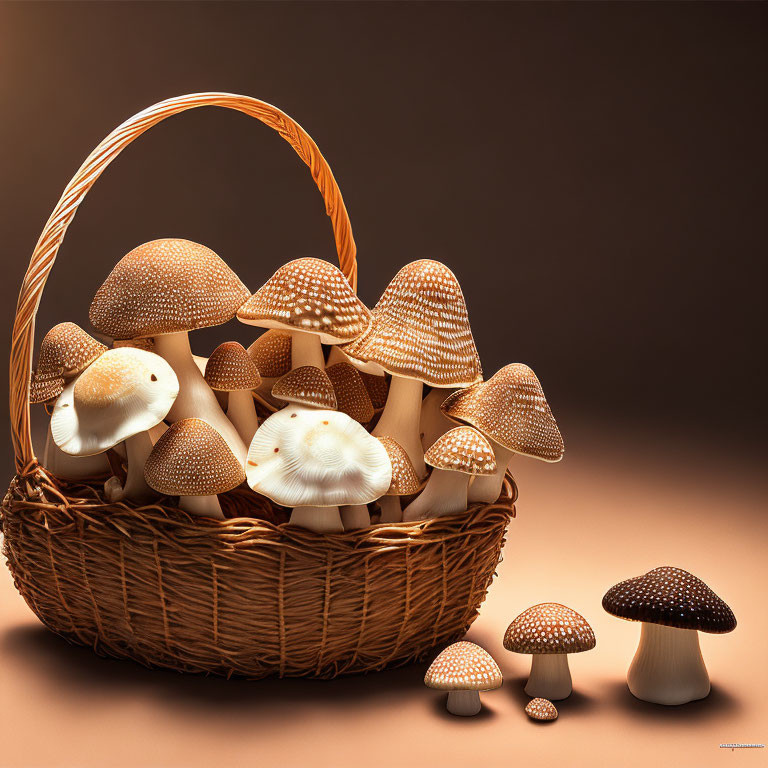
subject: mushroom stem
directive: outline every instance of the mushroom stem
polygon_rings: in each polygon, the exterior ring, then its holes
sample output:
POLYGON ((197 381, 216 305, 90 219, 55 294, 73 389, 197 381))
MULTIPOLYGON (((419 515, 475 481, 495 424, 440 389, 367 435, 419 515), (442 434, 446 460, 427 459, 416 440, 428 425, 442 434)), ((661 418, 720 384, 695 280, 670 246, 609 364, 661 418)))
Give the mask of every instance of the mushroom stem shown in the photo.
POLYGON ((442 411, 440 407, 443 401, 451 394, 456 391, 456 388, 433 388, 422 401, 420 421, 420 429, 422 445, 425 451, 432 445, 444 434, 457 425, 449 420, 442 411))
POLYGON ((226 413, 246 446, 249 445, 259 425, 253 397, 250 390, 229 391, 228 405, 226 413))
POLYGON ((50 422, 49 422, 44 450, 42 465, 55 476, 62 479, 76 480, 100 476, 110 472, 111 468, 105 454, 99 454, 88 456, 75 456, 64 452, 56 445, 52 437, 50 422))
POLYGON ((329 507, 313 506, 301 506, 293 509, 290 517, 289 524, 301 527, 321 533, 341 533, 344 529, 338 507, 336 506, 329 507))
POLYGON ((467 488, 469 476, 463 473, 450 470, 443 470, 435 468, 432 473, 423 491, 403 511, 402 520, 407 521, 414 521, 429 518, 456 514, 467 510, 467 488))
POLYGON ((350 359, 345 355, 337 345, 333 345, 330 349, 326 365, 328 368, 338 363, 350 363, 350 359))
POLYGON ((369 527, 371 523, 370 516, 367 505, 363 504, 347 505, 340 507, 340 513, 344 531, 359 529, 369 527))
POLYGON ((525 693, 532 698, 544 698, 550 700, 558 700, 567 698, 572 693, 572 683, 567 654, 563 653, 546 653, 542 654, 534 654, 532 658, 531 669, 528 681, 525 687, 525 693))
POLYGON ((697 630, 681 629, 650 623, 643 623, 639 645, 628 672, 627 679, 629 690, 638 699, 664 705, 678 705, 707 697, 710 691, 710 680, 701 654, 697 630))
POLYGON ((420 480, 427 474, 424 458, 424 452, 421 442, 419 424, 423 385, 421 381, 393 375, 386 404, 379 420, 372 433, 375 436, 388 436, 397 441, 406 452, 420 480))
POLYGON ((112 502, 127 499, 138 504, 147 502, 158 495, 147 484, 144 475, 144 467, 153 447, 154 443, 149 432, 145 431, 128 438, 125 443, 127 466, 127 476, 124 484, 121 488, 118 482, 112 481, 104 487, 108 500, 112 502))
POLYGON ((494 503, 500 496, 505 474, 510 462, 515 455, 514 451, 505 448, 495 441, 488 438, 494 450, 497 465, 497 469, 494 474, 486 476, 476 476, 470 486, 468 493, 468 500, 471 503, 475 502, 494 503))
POLYGON ((380 523, 393 523, 402 522, 403 518, 400 497, 396 495, 386 495, 377 500, 381 510, 380 523))
POLYGON ((478 690, 457 690, 448 692, 446 707, 448 712, 455 715, 462 716, 473 716, 479 713, 481 709, 481 702, 478 690))
POLYGON ((297 331, 291 331, 291 356, 293 369, 303 366, 313 366, 321 369, 325 369, 325 360, 319 335, 313 333, 297 331))
POLYGON ((179 393, 167 416, 168 421, 174 422, 187 418, 197 418, 206 422, 218 432, 238 459, 244 463, 247 449, 236 429, 223 412, 213 392, 206 382, 191 353, 187 332, 179 332, 154 336, 155 345, 154 351, 161 356, 170 364, 177 376, 179 383, 179 393))
POLYGON ((224 519, 224 517, 217 495, 209 495, 205 496, 179 496, 179 507, 192 515, 217 519, 224 519))

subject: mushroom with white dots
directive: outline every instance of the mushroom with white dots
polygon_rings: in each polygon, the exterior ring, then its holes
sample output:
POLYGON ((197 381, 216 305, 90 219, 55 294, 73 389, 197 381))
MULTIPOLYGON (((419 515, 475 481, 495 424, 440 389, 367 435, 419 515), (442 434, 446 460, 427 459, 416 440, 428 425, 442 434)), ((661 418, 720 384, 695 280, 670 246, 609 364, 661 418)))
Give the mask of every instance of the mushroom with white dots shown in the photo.
POLYGON ((271 389, 278 379, 288 373, 292 367, 292 348, 291 333, 273 329, 267 330, 250 345, 247 350, 249 355, 259 371, 262 381, 255 391, 260 398, 273 407, 277 405, 271 396, 271 389))
POLYGON ((552 702, 544 698, 533 698, 526 706, 524 712, 532 719, 538 721, 553 721, 557 719, 558 715, 558 711, 552 702))
POLYGON ((420 487, 420 482, 407 454, 397 441, 391 438, 384 436, 378 438, 384 446, 389 456, 392 467, 392 481, 389 489, 378 501, 381 512, 380 523, 394 523, 401 522, 403 517, 400 497, 417 493, 420 487))
POLYGON ((277 381, 272 388, 272 396, 277 400, 287 403, 300 405, 313 408, 336 409, 337 404, 334 387, 324 369, 308 365, 295 368, 277 381))
POLYGON ((359 371, 349 364, 341 362, 326 368, 326 373, 333 386, 337 403, 336 408, 362 424, 367 424, 374 417, 374 407, 359 371))

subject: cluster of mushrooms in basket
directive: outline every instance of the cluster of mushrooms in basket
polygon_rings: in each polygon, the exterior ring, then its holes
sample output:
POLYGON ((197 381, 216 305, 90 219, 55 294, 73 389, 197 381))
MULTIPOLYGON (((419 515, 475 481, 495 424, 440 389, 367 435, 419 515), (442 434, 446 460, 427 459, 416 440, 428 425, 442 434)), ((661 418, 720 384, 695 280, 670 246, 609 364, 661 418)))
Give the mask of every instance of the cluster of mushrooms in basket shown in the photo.
POLYGON ((82 479, 110 473, 103 490, 107 501, 149 504, 163 496, 178 497, 178 507, 195 516, 223 518, 219 496, 246 482, 251 489, 290 511, 290 524, 326 533, 461 513, 475 502, 492 503, 499 497, 507 467, 515 453, 555 462, 563 455, 563 441, 537 377, 527 365, 509 364, 484 382, 461 288, 451 270, 435 260, 419 260, 402 267, 371 311, 362 303, 339 268, 326 261, 308 257, 288 262, 253 294, 221 258, 205 246, 182 239, 162 239, 136 247, 116 264, 93 298, 88 318, 108 347, 69 321, 53 327, 42 340, 30 386, 32 403, 45 403, 51 417, 43 465, 61 479, 82 479), (236 342, 221 343, 206 360, 191 353, 189 333, 235 319, 262 331, 248 349, 236 342))

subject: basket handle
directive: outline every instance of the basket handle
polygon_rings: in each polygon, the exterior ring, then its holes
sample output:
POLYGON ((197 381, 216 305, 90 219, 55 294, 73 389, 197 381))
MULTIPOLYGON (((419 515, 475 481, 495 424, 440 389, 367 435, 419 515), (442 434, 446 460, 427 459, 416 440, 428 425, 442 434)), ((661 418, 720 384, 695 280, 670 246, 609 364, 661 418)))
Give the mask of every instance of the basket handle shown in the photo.
POLYGON ((10 363, 10 412, 12 436, 17 472, 24 476, 36 466, 30 431, 29 391, 35 318, 44 287, 67 229, 85 195, 113 159, 129 144, 150 128, 168 117, 197 107, 216 106, 240 111, 259 120, 279 133, 291 146, 309 168, 313 179, 324 199, 327 213, 331 220, 341 269, 355 290, 357 281, 356 248, 347 211, 339 189, 330 168, 312 139, 296 122, 276 107, 251 97, 227 93, 209 92, 176 97, 158 103, 138 113, 113 130, 90 154, 69 183, 46 224, 34 250, 20 290, 13 330, 10 363))

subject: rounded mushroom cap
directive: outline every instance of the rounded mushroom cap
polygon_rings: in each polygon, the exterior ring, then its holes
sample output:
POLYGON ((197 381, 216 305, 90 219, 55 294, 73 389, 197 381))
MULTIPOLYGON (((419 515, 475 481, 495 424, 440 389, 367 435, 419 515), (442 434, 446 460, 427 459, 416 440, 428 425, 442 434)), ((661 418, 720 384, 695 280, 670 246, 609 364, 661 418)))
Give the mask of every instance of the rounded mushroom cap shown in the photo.
POLYGON ((474 341, 461 288, 451 270, 439 262, 425 259, 413 262, 402 268, 390 283, 374 309, 369 329, 364 335, 344 347, 343 351, 352 359, 370 367, 374 374, 377 367, 391 374, 418 380, 436 387, 466 387, 481 379, 482 371, 474 341))
POLYGON ((471 475, 493 475, 497 469, 493 448, 485 437, 472 427, 463 426, 455 428, 440 436, 424 455, 425 462, 436 469, 456 471, 471 475))
POLYGON ((392 468, 392 479, 391 484, 385 495, 400 496, 413 494, 419 491, 420 485, 419 478, 405 449, 393 438, 386 436, 381 436, 377 438, 382 444, 387 452, 392 468))
POLYGON ((374 417, 374 408, 367 390, 359 372, 350 364, 341 362, 327 368, 326 373, 333 387, 338 410, 345 413, 355 420, 364 424, 369 422, 374 417))
POLYGON ((266 378, 276 378, 284 375, 290 371, 292 366, 292 341, 290 333, 273 330, 267 330, 248 347, 248 353, 262 376, 266 378))
POLYGON ((157 441, 145 464, 144 475, 149 486, 160 493, 170 496, 205 496, 224 493, 241 484, 245 479, 245 474, 242 466, 219 433, 205 421, 194 418, 187 418, 174 423, 157 441))
POLYGON ((526 364, 509 364, 501 369, 488 380, 468 389, 452 393, 441 406, 444 413, 454 420, 471 424, 504 448, 520 454, 554 463, 562 458, 564 449, 562 438, 539 381, 533 371, 526 364))
POLYGON ((702 581, 687 571, 675 567, 666 566, 656 568, 643 575, 623 581, 608 590, 602 600, 603 607, 608 613, 624 619, 658 624, 678 628, 714 633, 728 633, 736 627, 736 619, 730 607, 702 581))
POLYGON ((108 349, 78 377, 65 386, 54 407, 51 419, 51 434, 56 445, 69 454, 83 456, 98 454, 129 438, 154 426, 164 419, 174 402, 179 390, 178 380, 171 366, 161 357, 153 353, 131 348, 108 349))
POLYGON ((529 702, 525 708, 525 712, 531 719, 543 721, 551 721, 557 719, 558 715, 558 711, 551 701, 543 698, 534 698, 529 702))
POLYGON ((496 662, 488 652, 476 644, 466 641, 461 641, 451 645, 445 649, 434 659, 425 676, 424 682, 428 687, 446 691, 473 690, 483 691, 499 688, 503 681, 502 674, 496 662))
POLYGON ((108 349, 106 346, 95 339, 73 322, 63 322, 51 328, 41 342, 34 379, 47 379, 59 377, 70 378, 79 374, 108 349))
POLYGON ((503 643, 506 650, 526 654, 567 654, 588 651, 595 647, 596 642, 594 633, 588 622, 577 612, 561 604, 555 603, 542 603, 523 611, 507 628, 503 643))
POLYGON ((128 339, 182 332, 218 325, 231 320, 240 306, 248 299, 250 292, 220 257, 207 247, 184 239, 160 239, 140 245, 121 259, 95 294, 89 313, 90 321, 98 330, 116 339, 128 339))
POLYGON ((280 328, 317 334, 324 344, 337 344, 351 341, 364 332, 370 321, 370 313, 354 292, 341 271, 330 262, 314 258, 300 258, 292 261, 279 268, 269 280, 241 306, 236 315, 241 322, 266 328, 280 328))
POLYGON ((37 377, 33 374, 30 380, 30 387, 29 394, 30 404, 38 404, 48 402, 58 397, 64 389, 65 384, 65 380, 61 377, 54 376, 50 377, 37 377))
POLYGON ((205 371, 205 380, 213 390, 229 392, 254 389, 260 385, 261 379, 259 371, 246 350, 242 345, 236 342, 225 342, 218 346, 207 360, 205 371))
POLYGON ((272 396, 280 400, 291 403, 295 403, 323 409, 336 409, 337 403, 333 385, 325 371, 314 366, 302 366, 291 371, 276 382, 272 389, 272 396))
POLYGON ((390 486, 392 471, 387 453, 382 444, 359 424, 342 412, 291 405, 267 418, 257 431, 249 448, 246 464, 247 481, 252 489, 285 506, 336 506, 342 504, 367 504, 382 496, 390 486))

